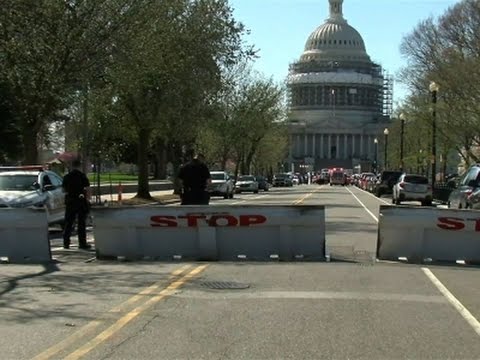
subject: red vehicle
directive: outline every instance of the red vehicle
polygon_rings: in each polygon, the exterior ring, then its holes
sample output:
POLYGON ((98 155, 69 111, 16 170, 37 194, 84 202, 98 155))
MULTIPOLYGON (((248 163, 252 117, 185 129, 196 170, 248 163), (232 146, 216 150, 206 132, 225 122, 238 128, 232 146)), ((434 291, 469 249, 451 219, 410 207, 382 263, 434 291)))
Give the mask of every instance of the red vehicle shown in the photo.
POLYGON ((330 169, 330 177, 329 175, 330 181, 330 186, 336 185, 340 185, 345 186, 347 183, 347 177, 343 168, 332 168, 334 169, 330 169))

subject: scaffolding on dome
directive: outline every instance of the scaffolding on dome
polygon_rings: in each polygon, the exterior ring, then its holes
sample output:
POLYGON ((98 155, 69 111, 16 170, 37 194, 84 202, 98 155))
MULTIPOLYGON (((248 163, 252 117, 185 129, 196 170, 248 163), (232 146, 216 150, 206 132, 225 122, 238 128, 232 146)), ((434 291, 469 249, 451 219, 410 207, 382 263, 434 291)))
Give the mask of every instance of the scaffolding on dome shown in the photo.
POLYGON ((383 115, 387 117, 391 116, 393 112, 393 89, 394 81, 393 76, 385 71, 384 70, 383 80, 384 78, 383 91, 383 115))

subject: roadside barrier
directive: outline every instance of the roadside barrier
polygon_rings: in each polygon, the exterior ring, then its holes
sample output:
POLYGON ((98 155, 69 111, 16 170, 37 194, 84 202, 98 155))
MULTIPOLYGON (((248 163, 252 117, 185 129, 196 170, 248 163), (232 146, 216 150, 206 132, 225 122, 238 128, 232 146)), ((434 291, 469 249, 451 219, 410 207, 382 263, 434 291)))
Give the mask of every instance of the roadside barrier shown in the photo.
POLYGON ((98 208, 94 210, 94 234, 97 257, 101 259, 115 258, 169 260, 179 259, 198 260, 250 260, 257 261, 280 260, 287 261, 298 260, 325 261, 325 211, 324 206, 178 206, 176 207, 160 207, 98 208))
POLYGON ((48 237, 48 229, 47 216, 44 210, 38 210, 26 208, 16 209, 7 208, 5 209, 0 209, 0 258, 4 261, 11 263, 39 263, 51 261, 51 254, 50 245, 48 237))
POLYGON ((441 261, 454 262, 461 260, 467 263, 475 264, 480 262, 480 211, 426 208, 399 206, 380 206, 380 213, 377 252, 377 258, 381 260, 392 260, 396 261, 400 258, 405 258, 410 262, 441 261))

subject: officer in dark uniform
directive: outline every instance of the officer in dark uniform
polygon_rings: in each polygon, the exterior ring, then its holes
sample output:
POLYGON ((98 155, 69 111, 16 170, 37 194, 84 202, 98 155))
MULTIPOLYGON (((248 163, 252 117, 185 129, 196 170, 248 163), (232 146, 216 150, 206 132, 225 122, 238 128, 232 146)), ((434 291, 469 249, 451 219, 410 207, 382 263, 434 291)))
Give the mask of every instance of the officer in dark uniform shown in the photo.
POLYGON ((65 195, 65 203, 66 207, 65 214, 65 223, 63 237, 63 244, 65 249, 68 249, 70 245, 70 238, 75 220, 77 217, 77 228, 79 248, 82 249, 90 249, 91 245, 87 244, 86 237, 86 219, 89 211, 90 183, 87 177, 80 169, 81 163, 78 159, 72 162, 72 170, 63 177, 63 188, 65 195))
POLYGON ((209 205, 209 195, 207 188, 211 181, 210 171, 204 161, 204 156, 201 154, 197 154, 192 160, 183 166, 180 170, 178 177, 181 181, 183 190, 182 193, 182 205, 209 205))

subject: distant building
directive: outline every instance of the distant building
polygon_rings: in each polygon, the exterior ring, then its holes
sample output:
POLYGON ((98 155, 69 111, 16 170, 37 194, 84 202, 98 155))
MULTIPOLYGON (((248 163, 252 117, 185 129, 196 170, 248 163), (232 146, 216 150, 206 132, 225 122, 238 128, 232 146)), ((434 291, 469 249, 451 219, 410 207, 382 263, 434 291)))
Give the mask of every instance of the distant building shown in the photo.
POLYGON ((393 79, 385 73, 380 65, 373 62, 368 55, 361 35, 344 19, 342 10, 343 0, 329 0, 330 10, 329 18, 310 35, 306 43, 304 51, 299 60, 291 65, 287 81, 289 92, 289 120, 291 145, 289 159, 290 165, 297 171, 307 168, 316 170, 333 166, 347 168, 362 165, 362 169, 370 172, 376 158, 380 162, 382 152, 380 148, 383 144, 383 131, 389 124, 393 100, 393 79), (378 145, 373 141, 378 138, 378 145))

